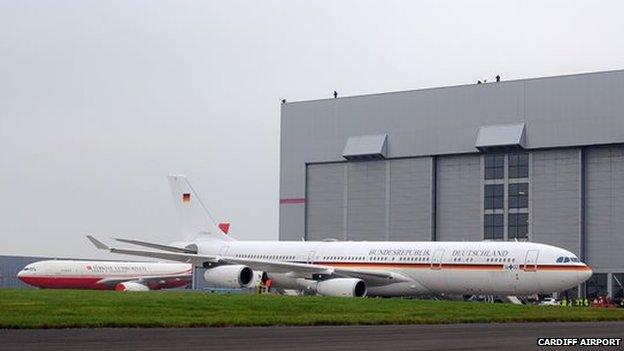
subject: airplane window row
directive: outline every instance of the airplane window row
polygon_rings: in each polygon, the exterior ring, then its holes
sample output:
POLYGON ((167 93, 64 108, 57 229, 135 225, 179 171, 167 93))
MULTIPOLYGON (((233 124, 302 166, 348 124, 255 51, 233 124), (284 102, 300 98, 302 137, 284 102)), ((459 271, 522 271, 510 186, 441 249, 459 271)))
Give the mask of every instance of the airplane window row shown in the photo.
POLYGON ((323 258, 324 260, 337 261, 362 261, 366 259, 364 256, 324 256, 323 258))
POLYGON ((235 257, 242 258, 258 259, 279 260, 294 260, 296 256, 286 255, 269 255, 249 254, 236 254, 235 257))
POLYGON ((558 257, 556 261, 558 263, 562 263, 575 262, 577 263, 581 261, 576 257, 558 257))
POLYGON ((486 262, 515 262, 515 258, 488 258, 487 257, 486 262))
POLYGON ((400 257, 400 261, 407 261, 418 262, 427 260, 429 258, 423 257, 400 257))
POLYGON ((35 271, 37 270, 33 267, 26 267, 22 269, 25 271, 35 271))
MULTIPOLYGON (((485 262, 515 262, 515 258, 486 258, 485 262)), ((468 262, 474 262, 474 258, 473 257, 465 258, 463 261, 461 257, 457 257, 452 260, 455 262, 463 262, 461 261, 468 262)))
MULTIPOLYGON (((392 261, 397 260, 397 257, 377 257, 355 256, 323 256, 323 261, 367 261, 365 260, 372 261, 392 261)), ((427 261, 429 257, 398 257, 399 261, 411 261, 415 262, 422 261, 427 261)))

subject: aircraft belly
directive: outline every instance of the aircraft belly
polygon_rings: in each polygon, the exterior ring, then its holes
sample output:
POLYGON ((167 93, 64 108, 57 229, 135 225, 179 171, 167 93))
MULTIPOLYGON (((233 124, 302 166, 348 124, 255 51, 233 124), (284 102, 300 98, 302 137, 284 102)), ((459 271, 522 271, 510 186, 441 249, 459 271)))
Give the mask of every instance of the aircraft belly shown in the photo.
POLYGON ((516 290, 516 280, 515 275, 512 271, 502 270, 478 270, 430 269, 418 273, 414 278, 422 282, 432 293, 441 294, 458 294, 462 295, 483 294, 495 294, 514 295, 516 290))
POLYGON ((395 283, 382 286, 378 286, 368 287, 367 292, 367 296, 375 297, 376 296, 390 297, 397 296, 415 296, 424 295, 428 294, 428 290, 423 286, 417 282, 404 282, 402 283, 395 283))

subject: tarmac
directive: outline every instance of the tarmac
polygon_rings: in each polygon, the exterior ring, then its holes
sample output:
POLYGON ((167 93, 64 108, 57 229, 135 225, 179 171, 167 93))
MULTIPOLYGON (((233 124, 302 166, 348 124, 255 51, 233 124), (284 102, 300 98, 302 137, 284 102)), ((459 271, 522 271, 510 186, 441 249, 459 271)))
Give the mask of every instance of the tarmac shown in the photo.
POLYGON ((375 350, 381 351, 410 350, 505 350, 509 351, 532 350, 578 350, 622 350, 624 347, 537 347, 537 338, 624 337, 624 322, 584 322, 580 323, 525 323, 489 324, 410 325, 332 326, 298 327, 251 327, 154 329, 128 328, 77 329, 0 330, 0 350, 86 350, 90 351, 109 350, 276 350, 375 350))

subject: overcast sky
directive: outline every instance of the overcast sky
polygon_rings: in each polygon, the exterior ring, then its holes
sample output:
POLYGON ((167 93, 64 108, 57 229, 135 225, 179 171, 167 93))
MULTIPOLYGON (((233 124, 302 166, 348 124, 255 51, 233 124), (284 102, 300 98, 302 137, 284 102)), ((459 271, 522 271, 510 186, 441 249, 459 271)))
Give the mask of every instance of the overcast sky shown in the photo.
POLYGON ((90 233, 107 240, 113 235, 164 242, 178 240, 178 223, 165 176, 171 173, 186 174, 216 218, 232 221, 232 233, 241 239, 276 240, 278 235, 279 139, 280 99, 299 100, 326 98, 336 89, 341 96, 472 83, 500 74, 504 80, 624 68, 624 6, 621 1, 280 1, 0 1, 0 254, 113 258, 92 248, 83 235, 90 233))

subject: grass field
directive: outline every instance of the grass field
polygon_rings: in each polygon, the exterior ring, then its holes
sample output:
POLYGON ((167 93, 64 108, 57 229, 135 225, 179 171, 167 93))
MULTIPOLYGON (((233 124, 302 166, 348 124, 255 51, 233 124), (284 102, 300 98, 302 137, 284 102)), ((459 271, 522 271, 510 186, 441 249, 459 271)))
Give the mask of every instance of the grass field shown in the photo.
POLYGON ((388 299, 371 298, 359 299, 342 298, 239 295, 223 295, 181 292, 131 292, 17 289, 0 289, 0 328, 147 327, 193 327, 299 325, 393 324, 452 323, 554 321, 593 321, 624 320, 624 309, 610 309, 574 307, 539 306, 403 299, 398 298, 388 299))

